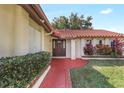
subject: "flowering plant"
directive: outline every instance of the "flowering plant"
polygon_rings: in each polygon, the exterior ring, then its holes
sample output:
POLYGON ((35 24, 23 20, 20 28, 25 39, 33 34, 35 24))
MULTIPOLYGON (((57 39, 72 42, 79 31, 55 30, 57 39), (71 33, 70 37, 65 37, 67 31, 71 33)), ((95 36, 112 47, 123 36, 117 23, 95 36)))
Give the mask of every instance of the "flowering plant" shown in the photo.
POLYGON ((91 44, 86 44, 86 46, 84 48, 84 54, 87 55, 93 55, 93 45, 91 44))
POLYGON ((121 40, 116 39, 115 40, 114 39, 112 43, 114 44, 111 45, 112 49, 112 51, 115 55, 119 56, 117 55, 122 55, 122 48, 123 44, 119 41, 121 40))
POLYGON ((110 55, 112 51, 111 47, 108 46, 110 45, 96 45, 97 50, 97 54, 104 55, 110 55))

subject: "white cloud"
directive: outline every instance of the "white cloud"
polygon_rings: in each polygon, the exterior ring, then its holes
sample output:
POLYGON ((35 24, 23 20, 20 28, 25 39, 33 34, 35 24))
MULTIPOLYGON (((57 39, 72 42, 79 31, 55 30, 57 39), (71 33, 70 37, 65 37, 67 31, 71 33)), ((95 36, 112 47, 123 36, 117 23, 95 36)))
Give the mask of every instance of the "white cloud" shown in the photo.
POLYGON ((109 14, 113 12, 113 9, 109 8, 108 8, 106 9, 105 9, 101 11, 100 10, 100 14, 109 14))

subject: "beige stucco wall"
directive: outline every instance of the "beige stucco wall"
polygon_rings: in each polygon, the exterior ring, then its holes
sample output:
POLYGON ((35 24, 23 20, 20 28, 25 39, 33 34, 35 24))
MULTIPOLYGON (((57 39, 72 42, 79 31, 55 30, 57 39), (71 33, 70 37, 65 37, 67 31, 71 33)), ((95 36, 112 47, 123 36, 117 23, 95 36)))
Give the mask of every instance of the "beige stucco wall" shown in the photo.
POLYGON ((44 49, 45 51, 52 52, 52 38, 49 34, 48 36, 48 33, 44 32, 44 49))
POLYGON ((14 21, 13 25, 14 23, 14 34, 15 32, 14 37, 14 50, 15 54, 13 55, 23 55, 28 53, 29 52, 28 47, 29 49, 29 43, 28 45, 29 37, 30 37, 28 33, 29 27, 28 29, 29 25, 29 16, 27 12, 21 7, 16 5, 14 5, 15 7, 14 17, 15 17, 14 21))
POLYGON ((41 44, 42 43, 41 40, 41 32, 40 32, 33 28, 34 27, 29 26, 29 33, 28 31, 29 37, 29 51, 30 53, 34 53, 40 51, 42 47, 41 44))
POLYGON ((24 54, 37 52, 42 50, 45 51, 52 51, 51 42, 51 37, 49 35, 45 35, 47 34, 42 26, 40 26, 30 18, 28 13, 21 7, 18 5, 0 5, 0 57, 13 56, 20 55, 24 55, 24 54))
POLYGON ((0 5, 0 57, 4 56, 8 56, 13 55, 14 51, 13 46, 14 48, 14 22, 15 16, 14 18, 15 14, 15 5, 11 6, 12 5, 0 5))
POLYGON ((29 36, 30 34, 29 41, 29 52, 32 53, 33 53, 44 50, 43 48, 44 44, 42 44, 44 39, 41 38, 44 36, 44 33, 41 32, 44 32, 44 29, 35 22, 30 18, 29 21, 29 36))
POLYGON ((34 45, 34 46, 36 46, 35 48, 32 47, 32 49, 35 49, 36 48, 37 50, 41 50, 41 51, 48 51, 48 52, 52 52, 52 37, 50 36, 50 34, 47 33, 42 26, 40 26, 34 22, 32 19, 29 20, 30 28, 32 28, 35 29, 33 30, 35 34, 34 34, 34 37, 37 37, 35 39, 36 42, 32 46, 34 45), (34 30, 35 30, 35 31, 34 30), (36 45, 37 45, 37 46, 36 45), (39 47, 38 47, 39 46, 39 47), (37 47, 37 48, 36 47, 37 47))

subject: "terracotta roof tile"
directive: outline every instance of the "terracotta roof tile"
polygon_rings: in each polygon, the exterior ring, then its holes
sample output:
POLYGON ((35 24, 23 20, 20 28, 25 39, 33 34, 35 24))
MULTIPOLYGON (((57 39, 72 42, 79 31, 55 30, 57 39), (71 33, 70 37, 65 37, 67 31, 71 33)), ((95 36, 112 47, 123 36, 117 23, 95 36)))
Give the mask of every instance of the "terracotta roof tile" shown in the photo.
POLYGON ((65 39, 80 38, 87 38, 91 37, 92 38, 97 37, 101 38, 102 36, 103 38, 106 37, 112 38, 110 37, 115 38, 124 38, 124 34, 110 31, 104 30, 95 30, 97 29, 91 30, 71 30, 65 29, 67 30, 64 29, 62 30, 57 30, 53 33, 55 34, 60 38, 65 39))

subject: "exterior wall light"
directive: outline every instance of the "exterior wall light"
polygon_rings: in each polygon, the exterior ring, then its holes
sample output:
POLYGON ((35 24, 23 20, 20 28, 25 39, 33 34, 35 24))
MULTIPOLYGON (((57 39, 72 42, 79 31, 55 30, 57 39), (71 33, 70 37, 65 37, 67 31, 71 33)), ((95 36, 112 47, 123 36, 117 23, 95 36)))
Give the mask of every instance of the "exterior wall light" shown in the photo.
POLYGON ((40 20, 43 24, 45 21, 41 19, 40 20))

